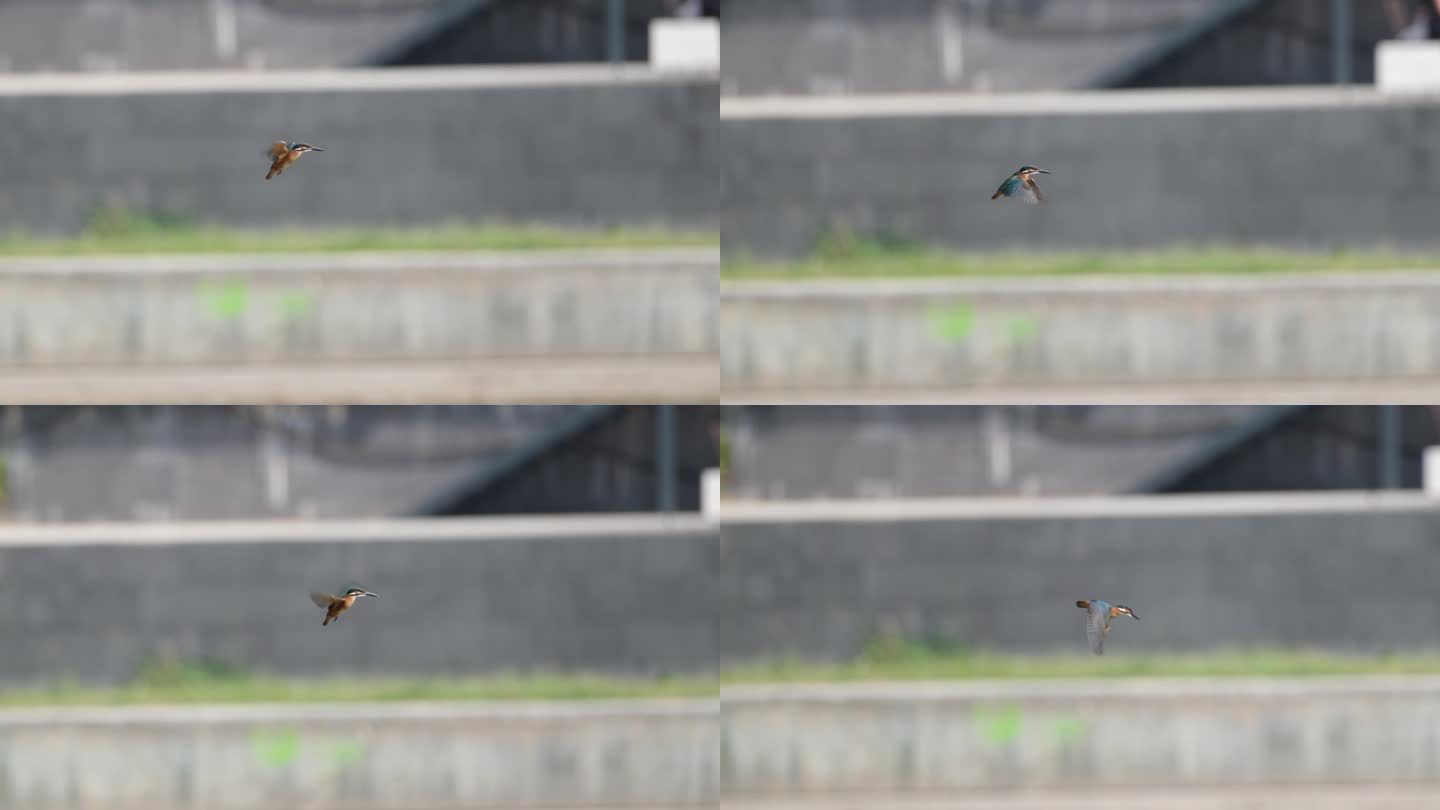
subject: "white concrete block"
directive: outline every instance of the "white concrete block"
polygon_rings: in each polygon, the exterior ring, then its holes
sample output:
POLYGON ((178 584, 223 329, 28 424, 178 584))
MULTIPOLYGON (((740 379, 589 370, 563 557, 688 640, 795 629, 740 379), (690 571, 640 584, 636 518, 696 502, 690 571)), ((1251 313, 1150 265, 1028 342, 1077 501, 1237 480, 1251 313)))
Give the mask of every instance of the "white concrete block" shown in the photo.
POLYGON ((649 31, 650 65, 657 70, 677 72, 709 72, 718 71, 720 63, 720 44, 719 21, 713 18, 659 18, 651 21, 649 31))
POLYGON ((1423 456, 1423 487, 1427 496, 1434 497, 1440 497, 1440 446, 1432 446, 1425 448, 1423 456))
POLYGON ((1394 40, 1380 42, 1376 49, 1376 86, 1379 91, 1387 93, 1440 93, 1440 41, 1423 41, 1394 40))

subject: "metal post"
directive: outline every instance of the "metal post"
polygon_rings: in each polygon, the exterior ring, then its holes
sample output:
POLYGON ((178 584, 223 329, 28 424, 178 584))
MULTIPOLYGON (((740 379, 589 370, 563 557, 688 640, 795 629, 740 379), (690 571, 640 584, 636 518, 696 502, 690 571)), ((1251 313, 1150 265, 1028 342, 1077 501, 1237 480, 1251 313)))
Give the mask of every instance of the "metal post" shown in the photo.
POLYGON ((611 63, 619 63, 625 61, 625 32, 624 28, 625 6, 625 0, 607 0, 606 9, 606 48, 607 60, 611 63))
POLYGON ((1400 406, 1392 405, 1378 406, 1380 435, 1379 448, 1380 452, 1379 465, 1380 490, 1399 489, 1401 484, 1401 454, 1400 450, 1401 438, 1401 415, 1400 406))
POLYGON ((657 460, 656 466, 657 484, 657 511, 668 513, 675 511, 675 483, 677 460, 675 414, 673 405, 656 405, 656 420, 657 440, 656 444, 657 460))
POLYGON ((1332 28, 1331 46, 1332 50, 1332 79, 1335 84, 1349 84, 1352 79, 1352 52, 1351 48, 1352 34, 1351 0, 1332 0, 1331 6, 1332 28))

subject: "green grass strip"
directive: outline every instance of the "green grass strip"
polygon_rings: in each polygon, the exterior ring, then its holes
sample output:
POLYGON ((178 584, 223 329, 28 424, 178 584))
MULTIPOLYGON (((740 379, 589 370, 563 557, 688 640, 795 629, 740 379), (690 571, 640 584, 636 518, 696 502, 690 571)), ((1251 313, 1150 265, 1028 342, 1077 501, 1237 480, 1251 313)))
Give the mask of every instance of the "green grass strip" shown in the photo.
POLYGON ((52 256, 109 254, 188 253, 276 253, 451 250, 493 251, 604 248, 715 247, 720 243, 717 233, 673 231, 657 228, 570 229, 541 225, 457 222, 429 227, 395 228, 297 228, 274 230, 241 230, 200 224, 184 216, 159 214, 136 214, 122 208, 100 209, 78 235, 47 238, 16 231, 0 235, 0 256, 52 256))
POLYGON ((1211 274, 1231 275, 1349 270, 1440 269, 1440 255, 1395 252, 1386 250, 1311 252, 1225 247, 1178 247, 1168 250, 1138 251, 966 253, 899 242, 881 242, 829 236, 807 259, 791 262, 768 262, 739 258, 728 260, 722 269, 722 277, 731 280, 789 280, 834 279, 1048 277, 1108 275, 1180 275, 1211 274))

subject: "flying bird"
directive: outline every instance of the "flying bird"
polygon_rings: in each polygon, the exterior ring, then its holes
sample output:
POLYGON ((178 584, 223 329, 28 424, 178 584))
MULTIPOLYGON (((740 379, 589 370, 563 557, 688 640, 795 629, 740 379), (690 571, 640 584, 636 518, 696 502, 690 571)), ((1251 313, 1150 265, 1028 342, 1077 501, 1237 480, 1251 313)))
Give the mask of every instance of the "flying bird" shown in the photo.
POLYGON ((1102 600, 1092 599, 1090 600, 1076 600, 1076 607, 1088 610, 1086 632, 1091 650, 1097 655, 1102 655, 1104 640, 1110 629, 1112 618, 1124 615, 1140 621, 1131 608, 1118 604, 1112 605, 1102 600))
POLYGON ((350 588, 345 591, 343 596, 336 596, 321 592, 312 592, 308 595, 315 605, 326 609, 326 614, 321 626, 325 626, 338 619, 340 615, 353 606, 358 598, 367 596, 378 598, 378 595, 361 588, 350 588))
POLYGON ((275 141, 264 154, 272 161, 269 171, 266 176, 267 180, 281 173, 296 162, 303 153, 311 151, 319 152, 324 150, 306 143, 288 143, 284 141, 275 141))
POLYGON ((994 200, 1002 196, 1009 197, 1020 195, 1027 203, 1036 204, 1043 203, 1047 199, 1033 179, 1033 175, 1051 173, 1026 164, 1005 179, 990 199, 994 200))

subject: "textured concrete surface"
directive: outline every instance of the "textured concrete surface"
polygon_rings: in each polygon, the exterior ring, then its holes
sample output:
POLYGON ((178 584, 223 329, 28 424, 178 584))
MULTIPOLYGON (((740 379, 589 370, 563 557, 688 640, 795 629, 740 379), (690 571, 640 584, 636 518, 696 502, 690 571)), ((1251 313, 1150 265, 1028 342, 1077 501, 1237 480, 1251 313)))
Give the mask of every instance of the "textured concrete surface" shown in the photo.
POLYGON ((1144 789, 1116 790, 1054 790, 972 791, 938 794, 841 795, 826 797, 725 800, 725 807, 740 810, 991 810, 998 807, 1002 810, 1408 810, 1440 804, 1440 787, 1400 785, 1354 786, 1332 785, 1323 787, 1296 786, 1280 787, 1144 789))
POLYGON ((1327 404, 1338 405, 1431 405, 1440 399, 1440 376, 1421 380, 1390 379, 1218 381, 1177 384, 993 386, 895 387, 870 389, 803 387, 788 388, 782 392, 723 387, 721 401, 725 405, 831 405, 836 404, 886 406, 917 405, 986 405, 1011 406, 1020 401, 1032 405, 1072 406, 1077 405, 1232 405, 1238 402, 1259 405, 1327 404))
POLYGON ((529 254, 449 253, 438 254, 14 259, 0 265, 0 368, 77 365, 230 365, 262 363, 448 361, 558 356, 562 358, 701 355, 714 352, 718 338, 715 319, 718 254, 712 249, 645 251, 590 251, 529 254))
POLYGON ((69 709, 0 711, 0 806, 38 810, 61 807, 88 810, 287 807, 292 808, 466 810, 556 806, 671 807, 714 805, 718 782, 716 701, 695 700, 574 703, 430 704, 69 709))
POLYGON ((694 517, 592 515, 561 518, 487 518, 414 520, 10 526, 0 531, 0 650, 0 683, 47 681, 68 674, 87 682, 128 682, 148 657, 166 653, 284 675, 446 675, 542 670, 628 673, 707 672, 714 670, 714 576, 719 539, 716 527, 694 517), (306 597, 313 590, 333 592, 356 583, 379 594, 323 629, 323 614, 306 597))
POLYGON ((1430 136, 1440 118, 1440 103, 1433 97, 1385 97, 1371 89, 1275 89, 1267 88, 1051 94, 935 94, 914 96, 726 98, 721 103, 724 246, 728 252, 764 257, 802 255, 828 230, 836 227, 970 250, 1009 250, 1023 247, 1111 249, 1225 242, 1328 248, 1342 246, 1437 247, 1440 237, 1414 196, 1431 193, 1440 183, 1440 145, 1430 136), (1054 171, 1041 183, 1051 200, 1044 207, 991 202, 989 196, 1008 173, 1026 162, 1054 171))
POLYGON ((1007 92, 1084 87, 1091 80, 1172 36, 1214 9, 1210 0, 1089 0, 1085 2, 977 4, 934 0, 891 0, 885 3, 778 3, 771 0, 729 0, 725 7, 722 46, 728 57, 722 66, 725 91, 748 96, 775 93, 820 93, 933 92, 942 91, 1007 92))
POLYGON ((1440 679, 1433 678, 1261 679, 933 683, 731 688, 722 689, 722 786, 728 795, 802 795, 806 793, 989 790, 1020 787, 1098 789, 1132 786, 1191 786, 1440 783, 1440 762, 1434 755, 1440 711, 1440 679))
MULTIPOLYGON (((405 516, 642 513, 661 510, 663 409, 656 406, 407 406, 184 406, 159 407, 7 406, 0 410, 6 520, 24 523, 312 518, 377 518, 405 516)), ((715 406, 671 407, 674 424, 673 509, 682 513, 699 511, 701 470, 715 465, 716 451, 709 426, 717 416, 715 406)))
POLYGON ((559 66, 513 69, 489 67, 279 72, 212 72, 6 77, 0 84, 0 117, 18 122, 0 137, 0 161, 10 168, 0 199, 0 219, 13 227, 49 232, 78 229, 100 205, 118 203, 143 212, 162 211, 235 226, 293 226, 299 224, 394 225, 475 219, 594 225, 660 223, 689 227, 715 226, 718 82, 712 77, 669 76, 634 67, 559 66), (267 183, 262 150, 275 140, 303 140, 326 149, 267 183))
POLYGON ((815 282, 735 282, 722 285, 720 306, 722 382, 730 399, 762 400, 769 393, 901 391, 913 394, 1054 387, 1055 397, 1068 397, 1068 388, 1261 384, 1290 381, 1314 384, 1375 379, 1433 381, 1440 374, 1440 273, 1375 272, 1213 277, 815 282))
POLYGON ((703 404, 716 402, 720 384, 714 354, 675 357, 597 356, 431 362, 359 362, 218 367, 172 366, 159 367, 81 366, 0 369, 0 385, 9 404, 147 405, 202 404, 301 405, 317 403, 445 405, 464 404, 703 404))
POLYGON ((1082 615, 1073 600, 1097 597, 1132 606, 1143 620, 1119 625, 1107 641, 1107 652, 1140 654, 1259 645, 1300 645, 1355 652, 1436 648, 1440 609, 1433 592, 1440 575, 1440 502, 1417 495, 1320 494, 1147 496, 1080 498, 909 499, 724 505, 721 586, 727 618, 716 637, 720 661, 772 659, 790 654, 813 659, 849 659, 883 631, 895 630, 920 640, 1014 651, 1086 653, 1082 615))
MULTIPOLYGON (((1089 408, 922 406, 729 406, 723 410, 729 454, 724 494, 730 499, 759 500, 969 496, 986 495, 1066 495, 1115 494, 1130 491, 1159 473, 1214 447, 1243 427, 1274 416, 1276 409, 1248 406, 1104 406, 1089 408)), ((1296 466, 1312 460, 1303 455, 1296 466)))

